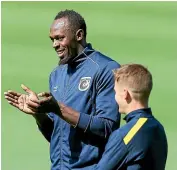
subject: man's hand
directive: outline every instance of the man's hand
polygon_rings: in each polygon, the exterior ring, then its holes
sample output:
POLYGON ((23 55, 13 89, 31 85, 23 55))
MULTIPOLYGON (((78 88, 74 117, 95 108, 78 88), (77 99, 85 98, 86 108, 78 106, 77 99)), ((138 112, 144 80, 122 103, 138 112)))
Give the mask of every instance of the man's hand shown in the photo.
POLYGON ((67 122, 73 126, 76 127, 79 120, 79 115, 81 114, 75 110, 67 106, 62 103, 56 101, 54 97, 50 94, 45 92, 41 93, 37 96, 43 97, 43 99, 41 100, 29 100, 28 105, 29 107, 37 110, 37 113, 46 113, 52 112, 54 113, 67 122))
POLYGON ((6 100, 7 98, 8 103, 22 111, 27 114, 35 115, 33 114, 35 114, 37 110, 34 108, 29 107, 27 104, 29 100, 38 100, 38 98, 36 94, 31 90, 27 87, 22 84, 21 86, 23 90, 27 92, 28 94, 28 95, 20 93, 14 92, 16 91, 7 90, 9 91, 4 93, 6 100))
POLYGON ((47 113, 52 112, 59 116, 70 124, 75 127, 77 125, 79 118, 79 112, 78 112, 73 109, 69 107, 68 107, 62 103, 56 101, 55 99, 50 93, 46 92, 39 93, 38 95, 31 90, 27 87, 23 85, 21 86, 23 89, 23 90, 28 93, 28 95, 19 93, 12 91, 5 92, 5 97, 11 105, 28 114, 30 114, 34 116, 35 118, 38 114, 35 113, 43 113, 43 114, 47 113), (42 97, 41 101, 40 99, 39 101, 38 97, 42 97))
POLYGON ((43 93, 39 93, 38 96, 38 97, 42 97, 42 99, 40 100, 34 98, 29 100, 28 101, 27 103, 28 107, 35 109, 37 112, 38 113, 46 113, 53 112, 59 115, 60 115, 60 109, 58 104, 54 97, 49 93, 47 92, 41 92, 43 93))

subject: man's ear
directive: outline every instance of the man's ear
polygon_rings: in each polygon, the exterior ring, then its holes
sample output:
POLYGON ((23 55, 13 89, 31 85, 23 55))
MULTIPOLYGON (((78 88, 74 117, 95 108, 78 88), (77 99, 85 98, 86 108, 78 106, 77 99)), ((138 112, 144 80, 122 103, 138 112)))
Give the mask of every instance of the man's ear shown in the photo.
POLYGON ((83 29, 79 29, 76 33, 76 39, 77 41, 81 41, 84 37, 84 33, 83 29))
POLYGON ((130 103, 132 99, 132 97, 129 90, 125 88, 124 91, 124 99, 128 102, 126 103, 130 103))

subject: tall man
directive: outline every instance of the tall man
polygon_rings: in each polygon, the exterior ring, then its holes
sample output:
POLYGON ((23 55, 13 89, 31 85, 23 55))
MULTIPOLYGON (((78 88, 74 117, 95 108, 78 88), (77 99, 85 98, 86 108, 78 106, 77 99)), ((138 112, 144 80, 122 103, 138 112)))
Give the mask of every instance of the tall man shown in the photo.
POLYGON ((9 103, 26 113, 34 116, 36 120, 40 130, 44 136, 50 143, 50 155, 52 164, 51 167, 52 170, 66 170, 70 169, 77 170, 87 170, 93 167, 93 165, 97 163, 102 155, 106 140, 113 130, 119 126, 120 116, 118 112, 118 107, 114 98, 114 80, 112 70, 120 67, 119 64, 108 57, 99 52, 94 50, 91 45, 86 42, 87 31, 86 30, 86 24, 82 16, 73 10, 66 10, 64 11, 60 11, 55 18, 50 29, 50 39, 52 40, 53 46, 59 57, 59 64, 52 72, 49 79, 50 89, 51 94, 41 93, 44 98, 43 106, 38 103, 38 98, 35 93, 25 86, 21 86, 29 95, 25 95, 11 91, 6 92, 5 96, 9 103), (27 105, 32 101, 30 100, 36 101, 36 105, 27 105))
POLYGON ((94 169, 97 170, 165 170, 165 167, 167 155, 167 141, 164 129, 160 122, 156 120, 152 114, 151 110, 148 106, 148 101, 149 97, 152 87, 152 75, 144 66, 136 64, 126 65, 120 67, 122 68, 114 70, 115 78, 115 98, 119 105, 119 112, 126 115, 124 119, 126 120, 127 124, 116 130, 111 134, 109 139, 106 145, 105 150, 101 159, 98 164, 94 169))

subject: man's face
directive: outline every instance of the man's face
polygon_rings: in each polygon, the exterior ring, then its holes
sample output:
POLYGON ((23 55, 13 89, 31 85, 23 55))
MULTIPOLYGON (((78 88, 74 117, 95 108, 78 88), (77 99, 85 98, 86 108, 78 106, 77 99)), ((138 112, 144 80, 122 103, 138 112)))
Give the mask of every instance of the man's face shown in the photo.
POLYGON ((53 47, 57 53, 60 59, 59 64, 65 64, 69 62, 71 58, 75 57, 77 54, 77 42, 74 34, 72 31, 67 18, 59 18, 61 19, 54 20, 54 21, 50 29, 50 39, 51 39, 53 43, 53 47))
POLYGON ((114 88, 115 92, 115 99, 119 106, 119 112, 121 113, 125 113, 126 103, 125 97, 126 93, 125 95, 126 92, 124 88, 123 88, 121 84, 119 84, 116 80, 115 82, 114 88))

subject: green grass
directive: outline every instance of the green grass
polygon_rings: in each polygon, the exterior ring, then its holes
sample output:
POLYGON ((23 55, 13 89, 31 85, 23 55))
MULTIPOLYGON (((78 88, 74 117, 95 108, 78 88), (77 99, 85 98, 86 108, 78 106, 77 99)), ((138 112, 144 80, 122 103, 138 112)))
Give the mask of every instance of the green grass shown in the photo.
POLYGON ((150 102, 154 115, 161 121, 165 128, 168 137, 169 151, 166 170, 176 170, 176 162, 177 149, 176 145, 177 135, 176 131, 177 127, 176 123, 177 117, 177 57, 176 53, 177 37, 177 2, 2 2, 2 96, 2 170, 47 170, 50 168, 49 149, 49 145, 38 131, 36 124, 32 117, 24 114, 12 107, 8 105, 4 98, 3 92, 9 89, 23 92, 20 87, 21 82, 30 87, 37 92, 48 90, 48 76, 57 63, 57 57, 48 38, 49 28, 57 12, 63 9, 74 9, 83 15, 87 23, 88 31, 88 42, 91 42, 94 48, 113 58, 121 64, 134 62, 146 65, 151 71, 153 75, 154 85, 151 97, 150 102))

